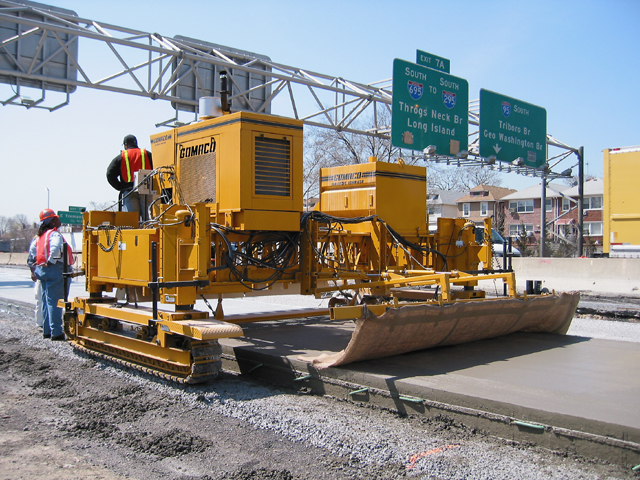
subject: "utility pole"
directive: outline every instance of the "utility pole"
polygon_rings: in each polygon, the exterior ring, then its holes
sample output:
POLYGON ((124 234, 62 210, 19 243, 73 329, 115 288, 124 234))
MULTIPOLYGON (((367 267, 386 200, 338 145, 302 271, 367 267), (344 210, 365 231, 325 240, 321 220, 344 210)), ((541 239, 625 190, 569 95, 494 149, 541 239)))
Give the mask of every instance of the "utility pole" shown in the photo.
POLYGON ((546 223, 546 191, 547 181, 546 174, 543 173, 541 179, 542 179, 541 186, 542 184, 541 199, 541 221, 540 236, 540 240, 539 257, 545 257, 546 223))
POLYGON ((583 209, 584 179, 584 147, 582 146, 577 149, 578 163, 578 193, 579 197, 578 202, 579 215, 578 220, 578 257, 582 257, 584 250, 584 241, 583 234, 584 220, 583 209))

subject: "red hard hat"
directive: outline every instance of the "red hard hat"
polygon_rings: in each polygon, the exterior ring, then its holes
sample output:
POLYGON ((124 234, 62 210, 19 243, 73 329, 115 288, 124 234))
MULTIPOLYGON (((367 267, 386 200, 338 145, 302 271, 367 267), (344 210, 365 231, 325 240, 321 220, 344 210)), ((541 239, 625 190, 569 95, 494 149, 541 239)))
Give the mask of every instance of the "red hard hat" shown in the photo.
POLYGON ((57 214, 52 210, 50 209, 45 209, 40 212, 39 217, 41 222, 50 218, 58 218, 57 214))

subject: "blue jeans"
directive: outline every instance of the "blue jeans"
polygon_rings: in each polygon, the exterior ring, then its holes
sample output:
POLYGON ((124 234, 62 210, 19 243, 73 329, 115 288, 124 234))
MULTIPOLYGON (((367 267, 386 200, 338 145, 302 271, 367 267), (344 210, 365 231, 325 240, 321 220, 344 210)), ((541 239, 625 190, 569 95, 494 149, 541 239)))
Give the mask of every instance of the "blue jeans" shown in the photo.
POLYGON ((146 195, 139 195, 138 191, 127 190, 123 190, 122 193, 125 197, 123 203, 123 211, 128 212, 139 212, 139 217, 141 221, 147 221, 147 214, 146 195))
POLYGON ((36 277, 40 280, 42 287, 43 313, 43 335, 59 336, 63 334, 62 315, 62 309, 57 306, 58 300, 62 299, 64 295, 63 264, 64 263, 60 262, 49 266, 36 266, 34 273, 36 277))

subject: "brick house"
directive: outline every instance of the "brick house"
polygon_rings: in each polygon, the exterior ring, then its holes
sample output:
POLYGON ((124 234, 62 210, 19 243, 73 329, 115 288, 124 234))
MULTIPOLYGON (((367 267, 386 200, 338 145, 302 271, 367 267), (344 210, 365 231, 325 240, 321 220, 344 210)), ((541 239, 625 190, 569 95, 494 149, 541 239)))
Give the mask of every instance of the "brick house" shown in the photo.
MULTIPOLYGON (((583 192, 583 234, 585 250, 585 254, 602 253, 603 239, 603 205, 604 181, 600 178, 596 178, 585 181, 583 192)), ((578 233, 578 214, 577 205, 579 196, 578 187, 574 186, 562 192, 567 198, 563 199, 562 208, 563 217, 555 222, 555 233, 560 237, 575 241, 578 233)))
MULTIPOLYGON (((546 190, 546 203, 545 214, 548 239, 555 244, 575 247, 577 238, 579 213, 577 208, 578 200, 578 188, 555 183, 549 183, 546 190)), ((539 244, 541 232, 541 183, 508 195, 502 198, 501 205, 505 210, 505 235, 515 239, 520 238, 525 234, 530 239, 528 244, 539 244)), ((603 183, 601 178, 585 182, 583 195, 584 199, 584 242, 588 255, 602 251, 602 213, 603 183)))
POLYGON ((494 217, 494 228, 501 229, 496 220, 502 217, 503 209, 500 203, 501 199, 507 195, 514 193, 517 190, 489 185, 479 185, 469 190, 467 194, 460 198, 456 202, 459 217, 468 218, 475 222, 481 222, 488 217, 494 217))
MULTIPOLYGON (((539 240, 541 229, 541 183, 532 186, 505 196, 502 200, 502 205, 505 209, 505 235, 514 238, 520 237, 524 234, 531 238, 533 243, 539 240)), ((572 187, 556 183, 548 183, 546 191, 546 218, 548 222, 561 215, 562 211, 562 192, 572 187)))

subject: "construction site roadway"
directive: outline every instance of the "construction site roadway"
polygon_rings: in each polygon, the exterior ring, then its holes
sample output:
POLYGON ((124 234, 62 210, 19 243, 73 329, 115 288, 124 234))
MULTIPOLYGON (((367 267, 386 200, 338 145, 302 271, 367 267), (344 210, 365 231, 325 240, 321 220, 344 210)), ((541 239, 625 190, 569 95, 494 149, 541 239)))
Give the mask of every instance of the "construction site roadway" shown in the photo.
MULTIPOLYGON (((443 347, 321 370, 316 370, 306 358, 329 352, 337 352, 347 345, 354 323, 330 321, 328 317, 312 317, 303 319, 244 324, 245 337, 221 340, 223 351, 223 368, 249 377, 358 403, 374 405, 407 414, 430 417, 443 416, 498 437, 602 459, 624 465, 640 465, 640 411, 637 400, 640 396, 640 377, 634 374, 640 364, 640 343, 575 335, 528 334, 522 333, 460 345, 443 347)), ((227 301, 227 315, 287 308, 282 300, 269 304, 256 299, 227 301)), ((19 308, 34 302, 24 301, 24 284, 17 282, 14 289, 3 287, 0 293, 5 306, 19 308)), ((624 323, 640 336, 640 323, 624 323)))

